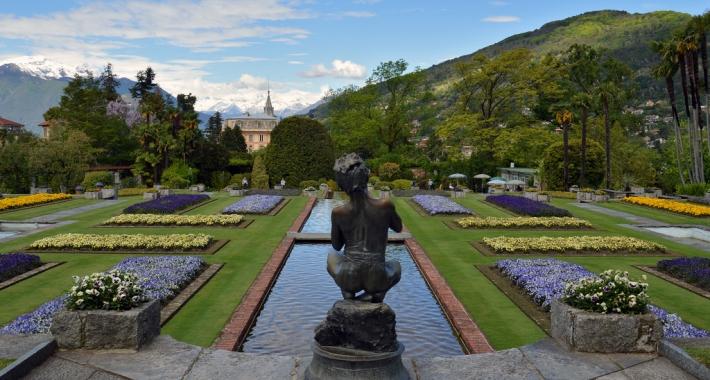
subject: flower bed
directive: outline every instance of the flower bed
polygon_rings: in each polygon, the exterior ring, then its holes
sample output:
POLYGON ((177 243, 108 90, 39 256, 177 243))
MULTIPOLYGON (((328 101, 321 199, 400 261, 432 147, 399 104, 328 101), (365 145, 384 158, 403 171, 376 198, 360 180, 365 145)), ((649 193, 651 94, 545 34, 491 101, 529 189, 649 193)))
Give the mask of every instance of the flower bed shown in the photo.
MULTIPOLYGON (((138 278, 137 285, 143 288, 145 297, 149 299, 159 299, 164 305, 199 274, 202 268, 206 264, 203 259, 189 256, 163 256, 161 257, 138 257, 126 258, 111 269, 119 269, 136 273, 138 278)), ((49 333, 53 314, 65 305, 70 295, 67 294, 56 298, 42 305, 34 311, 19 317, 0 328, 0 334, 30 334, 49 333)))
POLYGON ((472 214, 473 212, 469 209, 445 197, 436 195, 416 195, 411 198, 415 202, 427 211, 430 215, 447 214, 472 214))
POLYGON ((592 225, 588 221, 571 217, 526 217, 504 218, 489 217, 483 218, 466 217, 454 221, 460 228, 487 229, 485 228, 516 229, 545 228, 575 229, 576 228, 592 228, 592 225))
MULTIPOLYGON (((552 259, 507 259, 496 261, 495 266, 507 276, 539 305, 548 309, 552 300, 564 296, 568 282, 578 283, 582 278, 599 277, 585 269, 580 265, 552 259)), ((698 337, 710 337, 708 333, 682 321, 680 317, 656 306, 649 304, 648 308, 662 319, 665 338, 698 337)))
POLYGON ((71 199, 73 197, 68 194, 53 194, 42 193, 34 195, 0 199, 0 211, 10 210, 13 209, 31 206, 44 203, 48 203, 61 200, 71 199))
POLYGON ((657 269, 671 276, 705 289, 710 289, 710 258, 692 257, 690 258, 683 257, 669 260, 662 260, 657 263, 657 269))
POLYGON ((132 250, 185 251, 206 248, 213 240, 213 236, 202 234, 181 234, 159 235, 127 234, 114 235, 76 234, 62 234, 38 240, 28 247, 34 250, 84 250, 99 251, 132 250))
POLYGON ((175 194, 135 204, 124 209, 122 213, 129 214, 171 214, 182 210, 191 206, 205 201, 209 199, 209 196, 205 194, 175 194))
POLYGON ((693 204, 677 202, 675 201, 656 198, 640 197, 626 197, 621 200, 633 204, 646 206, 660 209, 679 213, 694 216, 703 217, 710 216, 710 207, 694 205, 693 204))
POLYGON ((39 257, 40 256, 22 253, 11 253, 7 254, 0 254, 0 282, 5 281, 35 268, 41 266, 41 261, 39 257))
POLYGON ((279 195, 250 195, 237 202, 224 208, 221 212, 223 214, 267 214, 281 202, 284 200, 284 197, 279 195))
POLYGON ((215 225, 226 226, 239 224, 245 218, 241 215, 236 214, 230 215, 171 215, 149 214, 123 214, 111 218, 101 223, 101 225, 137 225, 160 226, 210 226, 215 225))
POLYGON ((142 195, 147 192, 154 189, 142 188, 128 188, 126 189, 119 189, 118 192, 119 197, 132 196, 138 196, 142 195))
POLYGON ((571 213, 567 210, 561 209, 547 204, 522 197, 507 195, 500 195, 498 196, 487 196, 486 201, 490 202, 513 212, 517 214, 538 217, 558 217, 571 216, 571 213))
POLYGON ((572 192, 554 191, 546 191, 545 193, 550 196, 554 198, 569 199, 576 199, 577 197, 576 193, 572 192))
POLYGON ((592 237, 588 236, 562 237, 515 238, 501 236, 503 237, 483 238, 483 243, 493 249, 496 253, 513 252, 545 252, 554 251, 558 252, 575 251, 607 251, 611 252, 622 251, 636 252, 637 251, 646 251, 653 252, 660 251, 664 252, 666 248, 659 244, 629 237, 592 237))

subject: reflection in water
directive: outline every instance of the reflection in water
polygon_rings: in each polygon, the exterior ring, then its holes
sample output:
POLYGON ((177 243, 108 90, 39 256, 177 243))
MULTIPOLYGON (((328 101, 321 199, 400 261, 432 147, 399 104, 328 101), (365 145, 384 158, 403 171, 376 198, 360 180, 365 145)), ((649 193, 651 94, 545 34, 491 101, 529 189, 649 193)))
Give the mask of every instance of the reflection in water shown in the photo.
POLYGON ((18 232, 0 232, 0 239, 14 235, 18 232))
MULTIPOLYGON (((340 290, 325 269, 327 253, 330 246, 326 244, 296 244, 293 249, 250 333, 240 350, 244 352, 304 357, 312 355, 310 347, 314 334, 313 329, 323 320, 334 303, 342 298, 340 290)), ((405 356, 418 357, 464 355, 463 349, 409 254, 404 245, 389 245, 386 254, 388 260, 396 259, 402 264, 402 280, 388 292, 385 301, 396 313, 396 331, 399 339, 406 347, 405 356)))
MULTIPOLYGON (((301 233, 330 233, 331 229, 331 215, 332 209, 348 202, 349 200, 345 194, 342 199, 337 196, 340 192, 336 192, 336 196, 333 199, 318 199, 317 202, 313 208, 310 216, 302 228, 301 233)), ((388 233, 394 233, 394 231, 389 228, 388 233)))

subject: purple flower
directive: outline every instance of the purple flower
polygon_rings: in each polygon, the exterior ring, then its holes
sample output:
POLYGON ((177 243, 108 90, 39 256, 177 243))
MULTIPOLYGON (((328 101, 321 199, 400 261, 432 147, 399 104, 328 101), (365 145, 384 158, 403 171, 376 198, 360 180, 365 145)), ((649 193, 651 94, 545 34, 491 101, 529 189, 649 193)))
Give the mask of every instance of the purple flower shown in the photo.
POLYGON ((411 199, 425 209, 428 213, 433 215, 440 214, 474 214, 471 210, 445 197, 436 195, 416 195, 411 199))
POLYGON ((250 195, 237 202, 225 208, 220 212, 223 214, 267 214, 282 201, 285 197, 276 195, 250 195))
POLYGON ((0 282, 2 282, 40 266, 41 264, 40 256, 22 253, 11 253, 7 254, 0 254, 0 282))
POLYGON ((173 194, 144 202, 135 204, 124 209, 122 213, 129 214, 171 214, 184 209, 193 205, 207 200, 209 196, 205 194, 173 194))
POLYGON ((497 196, 487 196, 485 200, 507 209, 517 214, 530 216, 541 217, 549 216, 550 217, 557 217, 572 216, 568 210, 562 209, 540 202, 518 196, 504 195, 497 196))

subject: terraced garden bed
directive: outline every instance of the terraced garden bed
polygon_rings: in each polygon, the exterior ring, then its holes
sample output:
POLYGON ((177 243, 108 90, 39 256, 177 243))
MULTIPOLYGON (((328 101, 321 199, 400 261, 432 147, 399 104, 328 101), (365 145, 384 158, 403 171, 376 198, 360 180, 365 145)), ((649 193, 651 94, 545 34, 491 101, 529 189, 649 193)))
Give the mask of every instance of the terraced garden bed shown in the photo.
POLYGON ((487 217, 483 218, 469 217, 443 222, 452 229, 503 229, 546 230, 595 230, 592 224, 585 220, 572 217, 521 217, 507 218, 487 217))
POLYGON ((172 227, 216 228, 233 228, 244 229, 253 222, 253 219, 246 220, 242 215, 235 214, 231 215, 173 215, 151 214, 120 214, 93 227, 135 227, 148 228, 155 227, 159 228, 172 227))
POLYGON ((471 242, 469 243, 486 256, 516 256, 520 255, 527 256, 535 255, 574 256, 659 256, 672 254, 663 245, 629 237, 600 237, 578 236, 566 238, 558 237, 517 238, 501 236, 494 238, 484 238, 482 242, 471 242))
POLYGON ((474 215, 473 211, 444 196, 436 195, 415 195, 412 199, 407 201, 421 216, 466 216, 474 215))
POLYGON ((289 199, 279 195, 249 195, 237 202, 224 208, 220 213, 223 214, 249 214, 274 216, 286 205, 289 199))
POLYGON ((173 194, 148 201, 134 204, 134 205, 127 207, 123 210, 123 214, 172 214, 180 212, 185 212, 200 206, 212 200, 207 194, 173 194))
POLYGON ((180 253, 213 254, 230 240, 215 240, 211 235, 197 234, 144 235, 140 234, 101 235, 89 234, 61 234, 36 241, 23 250, 34 253, 149 253, 153 254, 180 253))

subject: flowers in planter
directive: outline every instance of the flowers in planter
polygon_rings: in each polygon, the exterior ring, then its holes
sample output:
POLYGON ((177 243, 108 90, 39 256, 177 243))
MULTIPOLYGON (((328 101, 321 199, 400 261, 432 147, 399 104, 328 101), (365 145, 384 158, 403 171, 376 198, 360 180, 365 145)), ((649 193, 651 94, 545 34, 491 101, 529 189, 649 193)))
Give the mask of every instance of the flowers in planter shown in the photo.
POLYGON ((416 195, 411 198, 431 215, 443 214, 474 214, 471 210, 443 196, 435 195, 416 195))
POLYGON ((590 228, 593 226, 588 221, 572 217, 523 217, 505 218, 487 217, 483 218, 467 217, 454 220, 455 223, 462 228, 504 228, 508 229, 543 228, 590 228))
POLYGON ((75 191, 83 191, 84 189, 84 187, 80 185, 78 185, 75 187, 75 191))
POLYGON ((207 247, 212 240, 213 236, 202 234, 181 234, 159 235, 127 234, 116 235, 74 234, 61 234, 55 236, 41 239, 36 241, 30 245, 31 249, 43 250, 64 249, 86 249, 100 251, 123 250, 181 250, 199 249, 207 247))
POLYGON ((582 189, 578 191, 586 193, 590 193, 594 192, 594 190, 590 188, 582 188, 582 189))
POLYGON ((205 201, 209 199, 209 196, 205 194, 173 194, 148 201, 135 204, 124 209, 122 213, 129 214, 171 214, 191 206, 205 201))
POLYGON ((536 188, 527 188, 526 187, 525 192, 536 192, 539 190, 536 188))
POLYGON ((127 189, 119 189, 118 192, 119 197, 144 195, 143 194, 147 192, 154 189, 140 188, 129 188, 127 189))
POLYGON ((603 190, 598 190, 593 193, 598 196, 602 196, 606 195, 606 192, 603 190))
POLYGON ((680 257, 674 259, 666 260, 662 260, 657 263, 657 269, 670 275, 686 282, 706 289, 710 289, 710 259, 699 257, 680 257))
POLYGON ((0 254, 0 283, 40 266, 41 264, 40 256, 23 253, 10 253, 8 254, 0 254))
POLYGON ((560 252, 569 251, 608 251, 612 252, 619 251, 648 251, 652 252, 659 251, 666 251, 665 247, 657 243, 651 242, 629 237, 613 236, 590 236, 558 237, 517 238, 501 236, 492 238, 487 237, 483 238, 483 243, 494 249, 496 253, 513 252, 524 252, 537 251, 541 252, 556 251, 560 252))
POLYGON ((316 188, 312 186, 309 186, 305 188, 304 191, 310 192, 312 191, 316 191, 316 188))
POLYGON ((100 309, 111 310, 128 310, 138 305, 146 300, 143 294, 143 288, 137 284, 138 276, 134 273, 115 269, 105 273, 94 273, 90 276, 81 277, 77 276, 73 277, 75 285, 72 287, 65 305, 70 310, 96 310, 100 309))
POLYGON ((104 187, 104 184, 100 181, 95 184, 95 185, 97 188, 101 188, 104 187))
POLYGON ((48 203, 61 200, 72 199, 72 196, 68 194, 64 194, 60 193, 56 194, 39 193, 34 195, 8 198, 4 198, 0 199, 0 211, 3 211, 18 208, 31 206, 44 203, 48 203))
POLYGON ((499 195, 497 196, 487 196, 486 201, 490 202, 509 210, 517 214, 540 217, 547 216, 554 216, 558 217, 571 216, 571 214, 568 210, 562 209, 540 202, 518 196, 504 195, 499 195))
POLYGON ((669 211, 676 212, 693 216, 710 216, 710 207, 695 205, 657 198, 639 197, 626 197, 621 200, 633 204, 657 208, 669 211))
POLYGON ((223 214, 267 214, 281 202, 284 200, 284 197, 279 195, 250 195, 237 202, 225 208, 220 212, 223 214))
MULTIPOLYGON (((553 259, 508 259, 496 261, 494 265, 498 268, 516 284, 538 304, 549 310, 551 299, 560 298, 565 295, 568 283, 579 283, 581 279, 590 277, 596 279, 600 278, 580 265, 553 259)), ((659 316, 663 324, 664 332, 664 338, 699 337, 710 337, 707 331, 698 329, 690 324, 683 322, 680 317, 654 305, 648 304, 649 310, 659 316)))
MULTIPOLYGON (((200 273, 201 268, 207 264, 204 259, 191 256, 161 256, 157 257, 134 257, 126 258, 111 269, 134 273, 137 278, 135 284, 143 289, 143 296, 149 300, 160 299, 162 304, 166 304, 179 290, 184 288, 200 273)), ((53 314, 64 306, 70 294, 66 294, 47 302, 34 311, 19 317, 4 326, 0 327, 0 334, 28 334, 49 333, 53 314)))
POLYGON ((380 191, 391 191, 390 187, 388 186, 381 186, 380 189, 380 191))
POLYGON ((546 192, 541 192, 541 194, 545 193, 549 195, 554 198, 569 199, 576 199, 577 195, 573 192, 553 191, 544 191, 546 192))
POLYGON ((581 278, 577 284, 570 282, 566 285, 565 296, 560 300, 578 309, 605 314, 608 313, 639 314, 644 312, 649 301, 647 293, 648 285, 645 281, 647 276, 643 275, 640 280, 631 279, 628 272, 619 270, 607 270, 597 276, 581 278))
POLYGON ((245 218, 241 215, 236 214, 228 215, 174 215, 152 214, 122 214, 100 223, 103 225, 163 225, 189 226, 204 225, 210 226, 215 225, 235 225, 241 222, 245 218))

